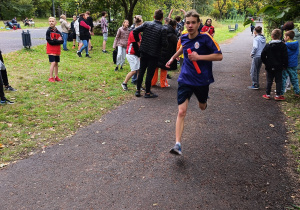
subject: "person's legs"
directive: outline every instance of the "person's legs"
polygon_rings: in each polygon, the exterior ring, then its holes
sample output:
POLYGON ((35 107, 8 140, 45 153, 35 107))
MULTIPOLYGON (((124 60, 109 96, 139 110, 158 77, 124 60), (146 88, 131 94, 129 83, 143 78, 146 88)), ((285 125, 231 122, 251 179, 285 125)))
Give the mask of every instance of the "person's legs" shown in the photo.
POLYGON ((158 69, 160 68, 156 68, 151 82, 151 86, 152 86, 156 85, 158 78, 158 69))
POLYGON ((252 82, 252 87, 256 89, 259 87, 259 75, 260 69, 262 64, 261 59, 260 57, 254 57, 252 60, 251 68, 250 71, 250 75, 252 82))
POLYGON ((122 60, 122 47, 121 46, 117 46, 118 50, 117 56, 117 60, 116 62, 117 68, 120 64, 121 66, 122 60))
POLYGON ((283 75, 281 71, 276 71, 274 74, 276 86, 276 95, 282 95, 285 93, 283 92, 282 91, 282 75, 283 75))
MULTIPOLYGON (((268 95, 269 96, 271 92, 271 89, 273 81, 274 76, 271 71, 267 71, 267 80, 266 95, 268 95)), ((281 92, 281 91, 282 90, 278 91, 281 92)))
POLYGON ((122 69, 123 64, 124 66, 126 55, 126 48, 122 47, 122 51, 121 64, 120 63, 121 67, 122 69))
POLYGON ((139 93, 143 82, 143 78, 148 64, 148 58, 145 56, 141 56, 140 61, 140 68, 139 73, 137 79, 137 90, 139 93))
POLYGON ((181 143, 182 131, 183 133, 184 125, 184 119, 186 115, 188 105, 189 101, 190 100, 186 99, 185 102, 179 105, 178 106, 178 113, 176 121, 176 143, 181 143))
POLYGON ((5 70, 0 70, 2 79, 4 86, 9 86, 8 78, 7 75, 7 71, 5 70))
POLYGON ((63 46, 63 50, 67 50, 67 45, 68 33, 62 33, 62 37, 64 41, 63 46))
POLYGON ((282 71, 282 83, 281 92, 280 90, 281 94, 283 94, 285 93, 286 85, 286 81, 289 75, 287 69, 286 69, 282 71))
POLYGON ((129 80, 132 76, 136 74, 137 71, 132 71, 127 74, 123 83, 126 84, 127 84, 129 80))
POLYGON ((102 52, 107 53, 106 48, 106 44, 108 37, 108 33, 103 33, 103 41, 102 52))
POLYGON ((167 75, 168 71, 163 69, 161 69, 160 76, 160 85, 162 88, 166 87, 170 87, 169 86, 167 79, 167 75))
MULTIPOLYGON (((6 100, 3 88, 3 83, 1 73, 0 75, 0 97, 1 101, 6 101, 6 100)), ((0 71, 2 71, 1 69, 0 71)))
POLYGON ((82 43, 83 45, 79 51, 80 53, 85 49, 88 55, 88 52, 86 48, 88 47, 88 44, 87 40, 82 40, 82 43))
POLYGON ((299 85, 297 70, 297 67, 289 67, 291 68, 287 68, 287 71, 290 77, 291 83, 293 86, 294 93, 297 95, 299 95, 300 92, 299 85))
POLYGON ((73 39, 73 44, 72 49, 75 49, 76 41, 76 39, 73 39))
POLYGON ((154 73, 158 63, 158 58, 154 57, 151 56, 148 61, 148 65, 146 79, 146 94, 150 94, 151 86, 151 81, 153 77, 154 73))

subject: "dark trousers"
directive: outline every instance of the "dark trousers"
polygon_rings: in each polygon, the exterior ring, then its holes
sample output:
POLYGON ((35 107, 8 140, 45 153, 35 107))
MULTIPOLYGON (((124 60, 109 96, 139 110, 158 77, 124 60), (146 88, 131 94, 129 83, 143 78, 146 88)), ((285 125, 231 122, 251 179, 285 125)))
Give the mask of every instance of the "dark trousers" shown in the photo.
POLYGON ((3 81, 2 87, 4 83, 5 86, 7 86, 10 84, 8 82, 7 71, 5 70, 0 70, 2 79, 1 82, 3 81))
POLYGON ((151 86, 151 82, 156 68, 158 64, 158 60, 159 58, 151 56, 145 53, 143 53, 142 55, 141 53, 140 64, 140 68, 138 77, 137 82, 137 90, 140 90, 143 80, 144 75, 147 69, 146 81, 145 83, 146 85, 146 93, 150 93, 151 86))
MULTIPOLYGON (((0 75, 0 97, 2 101, 6 100, 3 88, 3 84, 1 74, 0 75)), ((0 70, 1 72, 3 71, 1 70, 0 70)))
POLYGON ((275 71, 269 70, 271 71, 267 71, 267 83, 266 94, 269 95, 270 95, 271 89, 273 82, 273 81, 275 77, 276 89, 276 95, 282 95, 281 91, 282 87, 282 71, 275 71))

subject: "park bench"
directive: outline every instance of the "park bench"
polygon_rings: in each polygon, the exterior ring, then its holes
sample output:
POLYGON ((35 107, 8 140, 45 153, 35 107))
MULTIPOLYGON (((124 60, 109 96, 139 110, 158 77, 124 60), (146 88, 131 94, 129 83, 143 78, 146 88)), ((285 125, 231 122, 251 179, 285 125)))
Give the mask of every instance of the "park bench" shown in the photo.
POLYGON ((236 31, 238 28, 238 24, 236 23, 234 27, 231 27, 231 25, 228 25, 228 30, 231 31, 236 31))

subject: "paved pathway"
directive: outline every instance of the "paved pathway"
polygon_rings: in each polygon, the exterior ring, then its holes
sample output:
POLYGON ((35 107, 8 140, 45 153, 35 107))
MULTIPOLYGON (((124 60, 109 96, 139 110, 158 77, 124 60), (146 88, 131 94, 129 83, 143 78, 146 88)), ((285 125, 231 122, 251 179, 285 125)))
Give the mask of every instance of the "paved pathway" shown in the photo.
POLYGON ((100 121, 78 131, 75 136, 68 138, 38 154, 9 166, 0 171, 0 204, 6 209, 166 209, 256 209, 282 209, 292 203, 291 195, 295 186, 286 170, 287 164, 284 147, 286 138, 285 117, 281 112, 277 102, 273 100, 267 101, 261 98, 264 90, 253 91, 246 88, 250 84, 249 73, 251 60, 249 56, 253 38, 248 29, 235 38, 231 44, 221 45, 224 55, 224 61, 214 63, 215 83, 211 85, 208 109, 203 112, 198 109, 195 97, 192 98, 188 110, 183 138, 183 157, 176 157, 169 154, 169 149, 173 146, 175 135, 174 131, 177 112, 176 97, 176 79, 170 80, 171 88, 163 90, 157 88, 152 90, 160 95, 155 99, 135 98, 104 116, 100 121))

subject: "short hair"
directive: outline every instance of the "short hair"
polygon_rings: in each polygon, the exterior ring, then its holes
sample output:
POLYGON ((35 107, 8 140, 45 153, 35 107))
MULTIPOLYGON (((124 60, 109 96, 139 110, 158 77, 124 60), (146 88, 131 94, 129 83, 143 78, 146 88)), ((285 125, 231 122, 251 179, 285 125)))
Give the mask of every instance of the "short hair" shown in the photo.
MULTIPOLYGON (((208 18, 209 19, 206 19, 205 25, 207 25, 207 23, 210 19, 212 25, 212 19, 208 18)), ((201 20, 200 21, 201 23, 201 20)))
POLYGON ((66 20, 66 16, 64 15, 62 15, 59 17, 66 20))
POLYGON ((280 39, 280 38, 282 34, 281 30, 277 28, 278 29, 274 29, 271 33, 272 38, 277 40, 280 39))
POLYGON ((103 16, 105 16, 106 13, 107 15, 106 11, 102 11, 101 14, 103 16))
POLYGON ((295 36, 295 32, 291 30, 285 32, 285 36, 289 36, 289 38, 293 40, 295 36))
POLYGON ((56 18, 51 16, 51 17, 48 18, 48 22, 51 18, 52 19, 56 21, 56 18))
POLYGON ((261 26, 257 26, 256 28, 255 26, 255 30, 258 34, 262 33, 262 27, 261 26))
POLYGON ((127 20, 128 24, 130 22, 126 19, 125 19, 122 24, 123 27, 124 25, 124 24, 127 20))
POLYGON ((178 23, 179 22, 181 21, 181 16, 176 16, 175 19, 178 23))
POLYGON ((177 24, 176 20, 170 19, 169 24, 170 25, 173 27, 175 27, 177 24))
POLYGON ((191 10, 187 12, 185 16, 185 18, 189 17, 193 17, 197 18, 197 22, 200 22, 200 16, 197 12, 196 10, 191 10))
POLYGON ((169 23, 171 19, 169 17, 165 17, 164 19, 166 24, 170 24, 169 23))
POLYGON ((282 29, 288 31, 294 29, 294 25, 293 21, 288 21, 283 25, 282 29))
POLYGON ((86 11, 86 14, 90 15, 90 12, 88 11, 86 11))
POLYGON ((137 15, 134 17, 135 19, 134 23, 138 25, 142 22, 142 16, 141 15, 137 15))
POLYGON ((157 9, 159 10, 156 10, 154 16, 155 20, 162 20, 163 18, 163 11, 161 9, 157 9))
POLYGON ((87 13, 81 13, 79 16, 83 18, 83 16, 87 13))

